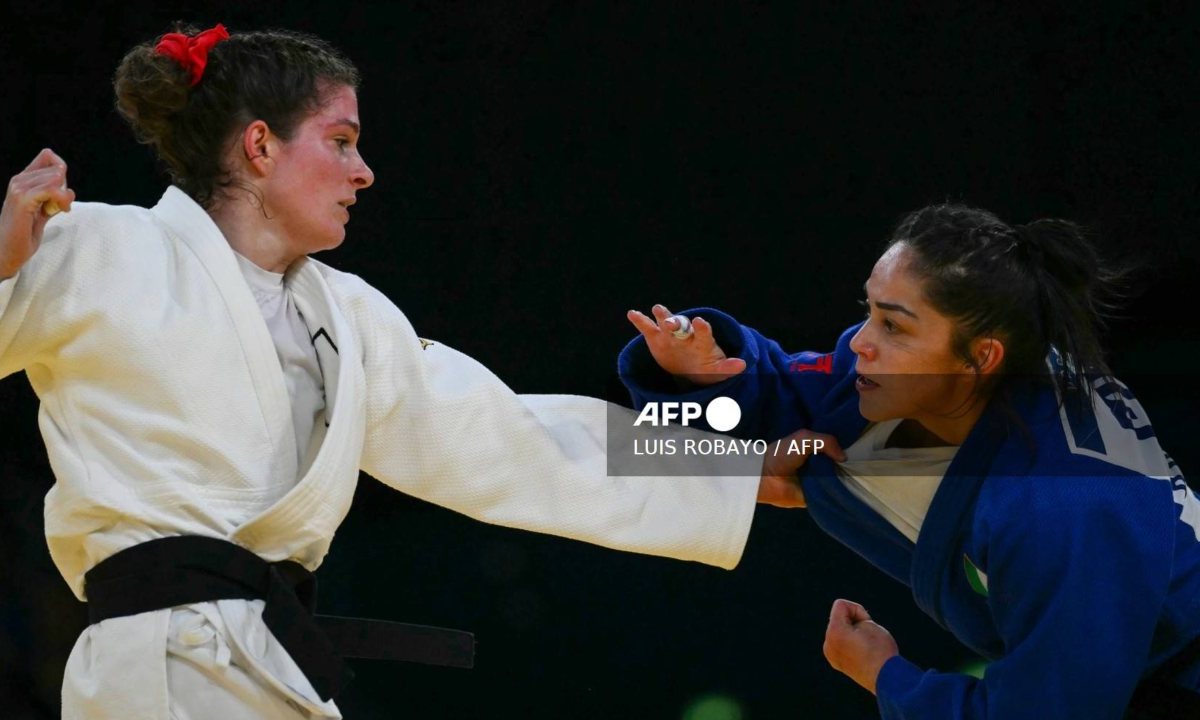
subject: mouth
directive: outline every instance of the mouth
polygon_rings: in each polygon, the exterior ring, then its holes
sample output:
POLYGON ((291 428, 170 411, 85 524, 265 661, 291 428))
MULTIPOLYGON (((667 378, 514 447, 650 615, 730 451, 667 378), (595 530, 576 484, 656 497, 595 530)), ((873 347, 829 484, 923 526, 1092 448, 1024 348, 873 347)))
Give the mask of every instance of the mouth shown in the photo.
POLYGON ((856 389, 861 392, 872 390, 880 387, 878 383, 875 382, 865 375, 859 374, 855 381, 856 389))
POLYGON ((356 204, 356 198, 348 198, 350 199, 341 200, 336 203, 344 208, 348 209, 352 205, 356 204))

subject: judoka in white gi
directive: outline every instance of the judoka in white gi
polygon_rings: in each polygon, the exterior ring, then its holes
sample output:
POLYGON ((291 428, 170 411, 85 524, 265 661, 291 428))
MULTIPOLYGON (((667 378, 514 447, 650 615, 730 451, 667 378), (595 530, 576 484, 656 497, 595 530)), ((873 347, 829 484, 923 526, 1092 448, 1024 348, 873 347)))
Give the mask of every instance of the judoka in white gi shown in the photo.
MULTIPOLYGON (((311 570, 319 565, 351 502, 359 469, 404 492, 490 522, 636 551, 733 568, 742 552, 757 498, 787 504, 787 485, 775 477, 708 478, 611 478, 606 475, 604 402, 569 396, 516 396, 484 367, 441 343, 422 341, 395 305, 361 280, 306 256, 342 243, 351 204, 375 177, 358 152, 357 72, 340 54, 314 38, 275 32, 227 35, 221 26, 197 35, 169 34, 129 52, 115 80, 120 111, 169 168, 174 183, 152 209, 74 202, 63 159, 46 149, 8 185, 0 228, 0 377, 24 369, 40 399, 39 422, 57 481, 45 502, 46 537, 54 561, 78 598, 86 599, 85 572, 123 550, 165 536, 205 536, 229 541, 269 561, 294 560, 311 570)), ((64 718, 341 717, 334 703, 321 697, 263 623, 263 600, 228 599, 105 619, 84 631, 67 662, 62 709, 64 718)))

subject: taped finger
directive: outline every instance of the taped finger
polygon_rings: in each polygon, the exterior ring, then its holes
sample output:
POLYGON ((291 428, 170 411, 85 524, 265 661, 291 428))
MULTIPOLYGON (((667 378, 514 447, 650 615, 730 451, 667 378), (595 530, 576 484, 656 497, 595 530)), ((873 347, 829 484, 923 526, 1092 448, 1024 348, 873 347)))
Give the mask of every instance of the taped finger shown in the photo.
POLYGON ((666 319, 675 322, 679 327, 672 332, 673 336, 678 339, 685 339, 693 333, 693 329, 690 321, 686 316, 678 315, 674 315, 666 319))

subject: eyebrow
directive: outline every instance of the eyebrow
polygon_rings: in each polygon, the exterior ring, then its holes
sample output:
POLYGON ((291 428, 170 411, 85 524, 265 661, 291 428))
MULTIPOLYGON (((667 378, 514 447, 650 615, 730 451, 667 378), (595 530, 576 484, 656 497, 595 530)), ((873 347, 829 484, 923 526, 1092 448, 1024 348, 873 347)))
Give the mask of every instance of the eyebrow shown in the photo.
MULTIPOLYGON (((900 312, 909 316, 914 319, 919 320, 917 315, 903 306, 898 304, 876 301, 875 305, 884 310, 900 312)), ((863 288, 864 294, 869 295, 866 282, 864 282, 863 288)))
POLYGON ((360 126, 359 123, 347 118, 341 118, 330 123, 328 127, 332 127, 340 125, 346 125, 353 129, 355 133, 361 134, 360 126))

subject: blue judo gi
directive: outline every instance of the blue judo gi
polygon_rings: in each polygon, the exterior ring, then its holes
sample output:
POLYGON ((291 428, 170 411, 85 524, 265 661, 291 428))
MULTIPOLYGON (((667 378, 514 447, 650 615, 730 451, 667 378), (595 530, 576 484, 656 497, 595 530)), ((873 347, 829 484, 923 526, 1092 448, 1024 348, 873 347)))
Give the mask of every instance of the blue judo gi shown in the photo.
MULTIPOLYGON (((1096 382, 1096 403, 1059 402, 1052 385, 1016 380, 1007 386, 1008 412, 995 397, 954 457, 934 497, 915 544, 847 490, 827 455, 812 456, 800 473, 809 512, 820 527, 891 576, 909 585, 919 606, 974 651, 991 661, 984 678, 921 669, 899 655, 886 662, 877 679, 877 701, 883 720, 1051 718, 1058 720, 1121 719, 1139 682, 1167 666, 1169 684, 1200 690, 1200 662, 1194 642, 1200 634, 1200 504, 1175 464, 1163 453, 1140 405, 1124 385, 1109 378, 1096 382)), ((647 401, 707 401, 720 396, 733 397, 742 408, 742 421, 730 435, 775 440, 803 427, 835 436, 842 447, 850 447, 869 424, 859 413, 851 339, 859 326, 844 331, 832 353, 785 353, 778 344, 717 310, 702 308, 684 313, 708 319, 724 352, 747 361, 747 371, 724 382, 685 392, 654 361, 640 336, 618 357, 619 372, 639 410, 647 401)))

